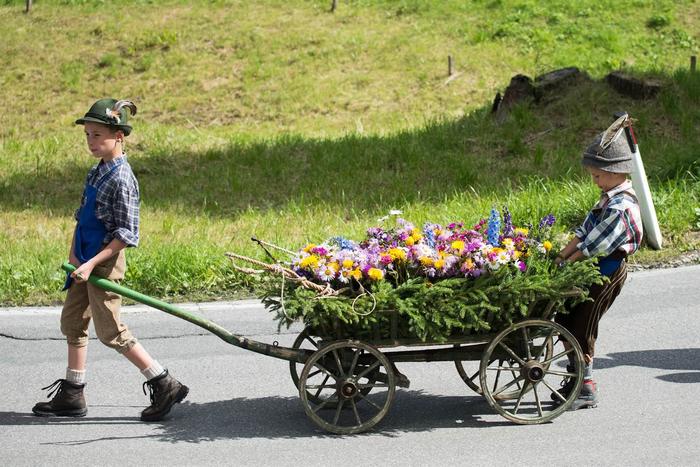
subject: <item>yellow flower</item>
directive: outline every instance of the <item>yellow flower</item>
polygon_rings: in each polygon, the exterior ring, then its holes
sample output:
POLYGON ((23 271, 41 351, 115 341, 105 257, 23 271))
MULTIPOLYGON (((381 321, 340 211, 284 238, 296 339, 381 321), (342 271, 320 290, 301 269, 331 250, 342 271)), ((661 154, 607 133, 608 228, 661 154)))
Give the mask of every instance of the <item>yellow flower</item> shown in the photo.
POLYGON ((414 241, 413 237, 408 237, 405 242, 407 246, 413 246, 415 243, 415 239, 414 241))
POLYGON ((309 253, 312 249, 316 247, 316 245, 311 243, 310 242, 303 250, 303 251, 309 253))
POLYGON ((350 269, 351 269, 353 265, 353 261, 350 259, 345 259, 342 264, 343 268, 350 269))
POLYGON ((513 239, 509 238, 505 238, 502 242, 505 247, 509 250, 513 250, 514 248, 514 243, 513 239))
POLYGON ((548 252, 550 251, 552 247, 552 243, 549 241, 545 240, 543 243, 543 245, 544 249, 548 252))
POLYGON ((460 252, 464 250, 465 244, 463 241, 459 240, 452 242, 451 247, 454 250, 458 252, 460 252))
POLYGON ((513 254, 515 259, 519 259, 521 257, 522 253, 521 251, 516 250, 513 254))
POLYGON ((351 276, 358 281, 360 281, 362 278, 362 273, 360 269, 359 268, 355 268, 351 273, 351 276))
POLYGON ((467 258, 464 263, 464 266, 469 270, 473 269, 474 267, 474 263, 472 259, 471 258, 467 258))
POLYGON ((442 269, 444 265, 445 261, 441 259, 440 259, 434 262, 435 269, 442 269))
POLYGON ((337 273, 339 271, 340 267, 338 263, 336 262, 330 262, 332 263, 328 263, 328 267, 332 269, 337 273))
POLYGON ((406 252, 403 250, 399 248, 390 248, 388 252, 394 261, 399 260, 397 261, 402 261, 406 259, 406 252))
POLYGON ((496 254, 500 254, 504 252, 505 252, 505 250, 499 247, 494 247, 492 250, 492 252, 496 254))
POLYGON ((370 279, 377 281, 382 280, 384 276, 384 272, 379 269, 375 268, 370 268, 367 274, 370 279))
POLYGON ((422 238, 422 235, 419 229, 415 228, 414 228, 411 233, 411 237, 415 243, 419 242, 422 238))
POLYGON ((319 257, 315 255, 310 255, 308 256, 303 258, 300 262, 300 267, 303 268, 314 268, 318 266, 319 257))
POLYGON ((434 262, 433 259, 427 256, 423 256, 419 258, 419 259, 422 265, 426 267, 432 267, 434 262))
POLYGON ((527 236, 529 232, 529 230, 525 228, 515 228, 514 231, 515 234, 521 234, 525 236, 527 236))

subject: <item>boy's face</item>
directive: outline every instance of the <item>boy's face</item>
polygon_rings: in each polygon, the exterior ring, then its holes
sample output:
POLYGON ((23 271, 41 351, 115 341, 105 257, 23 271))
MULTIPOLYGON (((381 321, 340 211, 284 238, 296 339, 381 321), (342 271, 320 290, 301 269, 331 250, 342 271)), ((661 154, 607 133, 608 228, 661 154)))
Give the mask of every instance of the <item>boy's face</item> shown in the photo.
POLYGON ((109 160, 122 154, 121 142, 123 138, 123 133, 119 130, 114 130, 106 125, 92 122, 85 122, 84 127, 87 145, 91 153, 96 157, 109 160))
POLYGON ((590 174, 594 183, 603 191, 608 191, 625 181, 627 177, 626 174, 609 172, 596 168, 587 166, 586 168, 590 174))

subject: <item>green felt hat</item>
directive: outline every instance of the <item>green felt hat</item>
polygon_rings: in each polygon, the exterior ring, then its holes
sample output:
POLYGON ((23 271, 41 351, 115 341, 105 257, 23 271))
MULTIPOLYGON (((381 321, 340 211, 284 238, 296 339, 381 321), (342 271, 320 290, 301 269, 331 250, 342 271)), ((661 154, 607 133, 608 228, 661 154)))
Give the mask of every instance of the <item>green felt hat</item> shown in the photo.
POLYGON ((128 123, 129 110, 133 116, 137 113, 137 109, 133 102, 126 100, 118 100, 111 98, 104 98, 95 102, 83 117, 74 122, 81 125, 87 122, 99 123, 123 131, 124 135, 128 136, 133 128, 128 123))

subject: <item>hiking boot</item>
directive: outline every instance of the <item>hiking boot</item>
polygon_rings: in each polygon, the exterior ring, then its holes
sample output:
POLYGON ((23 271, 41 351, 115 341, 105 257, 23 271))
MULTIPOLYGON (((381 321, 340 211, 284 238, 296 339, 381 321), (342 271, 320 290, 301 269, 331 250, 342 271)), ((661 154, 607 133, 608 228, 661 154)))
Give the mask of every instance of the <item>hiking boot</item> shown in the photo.
POLYGON ((568 410, 573 411, 585 408, 593 408, 597 407, 598 398, 597 397, 597 388, 596 383, 592 380, 588 379, 583 382, 580 393, 568 410))
MULTIPOLYGON (((575 378, 571 377, 565 377, 561 383, 561 388, 557 391, 564 399, 568 399, 569 395, 573 389, 576 382, 575 378)), ((555 392, 551 392, 551 399, 556 402, 562 402, 555 392)), ((569 373, 575 373, 576 371, 575 367, 571 365, 567 365, 566 370, 569 373)))
POLYGON ((60 379, 41 390, 49 390, 48 398, 55 396, 50 401, 37 403, 32 409, 33 413, 39 416, 55 416, 78 417, 84 417, 87 413, 87 408, 83 392, 85 384, 78 384, 70 382, 65 379, 60 379))
POLYGON ((169 374, 167 369, 162 374, 154 378, 143 383, 143 390, 146 395, 146 386, 148 386, 151 405, 142 411, 141 416, 141 421, 158 421, 163 419, 170 411, 173 405, 182 401, 188 393, 189 389, 171 376, 169 374))

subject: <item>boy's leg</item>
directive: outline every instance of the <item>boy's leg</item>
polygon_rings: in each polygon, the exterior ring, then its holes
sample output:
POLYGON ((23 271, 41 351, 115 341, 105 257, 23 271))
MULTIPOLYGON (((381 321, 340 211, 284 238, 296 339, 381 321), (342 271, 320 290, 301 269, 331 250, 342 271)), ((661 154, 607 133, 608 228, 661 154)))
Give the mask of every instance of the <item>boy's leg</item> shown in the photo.
MULTIPOLYGON (((144 393, 147 385, 150 391, 151 406, 145 409, 140 416, 143 421, 155 421, 163 419, 170 411, 174 404, 181 402, 187 394, 189 389, 174 378, 156 361, 149 354, 130 332, 120 319, 121 296, 88 284, 88 293, 93 311, 93 316, 96 332, 101 342, 125 356, 132 363, 138 368, 147 380, 144 384, 144 393)), ((97 273, 113 280, 119 280, 124 277, 125 265, 123 250, 119 255, 112 258, 101 265, 104 270, 97 273)))
POLYGON ((66 378, 57 380, 52 384, 44 388, 49 390, 49 397, 54 396, 50 401, 37 403, 33 408, 33 412, 37 415, 46 416, 68 416, 79 417, 87 415, 87 408, 83 392, 85 385, 85 372, 88 338, 87 331, 91 316, 87 294, 86 284, 74 282, 68 290, 61 316, 60 325, 62 333, 66 336, 68 347, 68 366, 66 370, 66 378))
POLYGON ((592 368, 598 331, 599 321, 611 306, 620 292, 627 277, 626 266, 624 261, 620 267, 610 278, 608 283, 601 285, 595 284, 591 287, 589 297, 594 301, 588 301, 580 304, 569 313, 567 317, 562 320, 564 325, 569 329, 576 338, 583 351, 586 365, 583 385, 579 397, 572 406, 571 410, 588 407, 595 407, 597 403, 597 389, 596 384, 592 377, 592 368))

